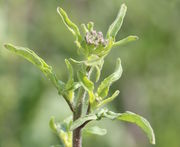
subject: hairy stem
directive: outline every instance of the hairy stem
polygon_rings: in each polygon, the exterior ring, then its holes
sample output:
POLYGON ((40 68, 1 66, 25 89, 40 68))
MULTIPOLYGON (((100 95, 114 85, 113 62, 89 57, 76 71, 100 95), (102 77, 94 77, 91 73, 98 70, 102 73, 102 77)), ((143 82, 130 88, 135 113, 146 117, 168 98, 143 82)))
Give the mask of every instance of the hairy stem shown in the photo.
MULTIPOLYGON (((86 92, 82 87, 79 90, 77 98, 78 96, 78 98, 75 110, 73 114, 73 121, 74 121, 81 117, 81 116, 83 112, 82 111, 84 110, 82 110, 84 106, 83 106, 86 102, 85 103, 86 92)), ((79 127, 74 130, 73 131, 73 147, 82 147, 82 137, 81 132, 82 128, 86 125, 83 125, 79 127)), ((87 67, 86 71, 87 71, 88 78, 90 78, 90 75, 92 71, 90 67, 87 67)))
MULTIPOLYGON (((79 127, 77 128, 73 131, 73 147, 82 147, 82 142, 81 129, 83 128, 79 127)), ((75 122, 76 118, 76 116, 75 114, 73 119, 74 119, 75 122)))
POLYGON ((82 143, 81 130, 82 129, 78 128, 77 129, 73 131, 73 147, 82 147, 82 143))
MULTIPOLYGON (((74 121, 81 117, 82 111, 82 99, 84 99, 85 95, 85 90, 81 87, 79 90, 78 95, 78 99, 75 110, 73 114, 73 121, 74 121)), ((82 147, 82 142, 81 129, 83 128, 79 127, 74 130, 73 131, 73 147, 82 147)))

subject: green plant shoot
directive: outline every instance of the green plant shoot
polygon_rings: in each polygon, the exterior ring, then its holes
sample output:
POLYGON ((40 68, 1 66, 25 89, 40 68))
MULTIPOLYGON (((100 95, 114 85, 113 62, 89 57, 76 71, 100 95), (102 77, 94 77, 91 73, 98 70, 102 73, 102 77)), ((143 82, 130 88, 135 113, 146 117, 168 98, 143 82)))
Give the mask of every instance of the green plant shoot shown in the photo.
POLYGON ((105 118, 112 120, 123 121, 135 124, 141 128, 147 136, 151 144, 155 144, 155 136, 152 128, 148 121, 143 117, 131 112, 117 113, 111 111, 106 108, 106 105, 113 101, 119 94, 119 90, 116 90, 112 95, 108 94, 112 84, 117 81, 121 77, 123 69, 122 71, 121 61, 119 57, 116 62, 116 66, 114 72, 107 77, 103 80, 97 85, 101 75, 101 71, 103 67, 105 57, 109 54, 113 47, 120 46, 138 39, 138 37, 131 35, 121 40, 117 41, 116 35, 121 28, 127 9, 126 5, 122 4, 116 18, 109 28, 107 32, 106 37, 104 37, 102 32, 97 32, 94 28, 94 23, 90 21, 87 25, 85 24, 81 25, 83 33, 81 33, 78 27, 75 23, 70 20, 66 12, 61 8, 57 8, 57 11, 61 17, 62 21, 75 38, 75 43, 77 47, 78 55, 83 57, 83 60, 74 59, 70 58, 65 60, 69 75, 66 82, 61 81, 56 75, 51 66, 46 63, 46 62, 30 49, 17 46, 10 44, 5 44, 5 48, 14 53, 24 58, 33 64, 42 71, 45 76, 56 88, 59 95, 63 96, 72 112, 72 116, 68 118, 61 122, 55 122, 55 118, 53 116, 49 123, 50 127, 55 134, 60 138, 61 142, 61 146, 66 147, 82 147, 82 130, 95 135, 105 135, 107 131, 104 129, 97 126, 87 127, 87 124, 93 121, 99 121, 105 118), (75 72, 75 66, 80 68, 75 72), (96 74, 94 78, 92 77, 92 73, 96 74))

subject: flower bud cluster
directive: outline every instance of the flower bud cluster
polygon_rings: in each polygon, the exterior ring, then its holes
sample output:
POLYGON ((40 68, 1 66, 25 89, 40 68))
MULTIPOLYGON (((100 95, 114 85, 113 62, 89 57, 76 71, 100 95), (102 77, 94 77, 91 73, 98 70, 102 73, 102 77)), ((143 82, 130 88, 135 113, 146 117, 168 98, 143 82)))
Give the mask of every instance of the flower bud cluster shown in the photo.
POLYGON ((103 34, 102 32, 96 32, 95 30, 91 30, 91 31, 86 33, 85 40, 87 44, 97 46, 101 45, 105 47, 107 45, 108 41, 107 39, 104 39, 103 34))

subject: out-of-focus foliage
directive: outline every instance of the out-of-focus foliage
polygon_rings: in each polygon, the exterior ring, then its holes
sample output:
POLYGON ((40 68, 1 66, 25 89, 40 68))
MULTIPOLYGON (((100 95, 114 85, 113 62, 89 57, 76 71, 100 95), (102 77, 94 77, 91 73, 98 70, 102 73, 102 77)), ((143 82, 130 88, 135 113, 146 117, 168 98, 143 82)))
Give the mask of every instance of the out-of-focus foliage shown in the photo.
MULTIPOLYGON (((30 147, 34 147, 49 146, 55 142, 59 143, 55 139, 48 126, 48 120, 53 115, 60 120, 64 119, 70 113, 64 100, 56 95, 56 90, 48 83, 42 77, 40 72, 27 62, 21 62, 22 59, 8 53, 3 47, 3 43, 8 42, 18 45, 27 46, 34 49, 38 53, 53 67, 58 75, 62 79, 67 79, 67 72, 64 63, 64 59, 71 57, 76 58, 76 47, 73 43, 74 38, 64 27, 56 11, 57 5, 65 8, 72 19, 76 22, 87 22, 92 19, 96 24, 95 28, 98 30, 103 28, 103 32, 108 29, 109 23, 113 21, 121 3, 125 2, 128 7, 128 11, 121 31, 118 35, 118 38, 123 38, 128 34, 132 33, 138 35, 140 40, 127 46, 114 48, 114 52, 106 58, 106 63, 102 71, 102 77, 105 77, 115 68, 111 66, 115 59, 120 56, 122 60, 122 64, 124 68, 124 72, 121 79, 112 86, 112 93, 116 89, 120 89, 121 93, 111 106, 116 111, 121 111, 127 110, 132 111, 147 117, 153 126, 156 137, 158 147, 167 147, 171 146, 176 147, 180 146, 179 138, 180 134, 180 119, 179 115, 180 111, 180 90, 180 80, 179 76, 180 72, 180 31, 179 27, 180 21, 179 17, 180 11, 180 2, 177 0, 158 0, 154 1, 142 0, 127 1, 111 0, 61 0, 45 0, 41 1, 31 0, 0 0, 0 105, 0 146, 5 147, 19 147, 23 146, 30 147)), ((127 146, 128 147, 148 147, 147 140, 138 128, 133 125, 124 125, 124 123, 115 122, 112 124, 108 121, 104 120, 101 124, 101 128, 107 128, 108 132, 105 136, 92 137, 91 135, 85 136, 83 142, 86 147, 98 146, 109 147, 127 146)))

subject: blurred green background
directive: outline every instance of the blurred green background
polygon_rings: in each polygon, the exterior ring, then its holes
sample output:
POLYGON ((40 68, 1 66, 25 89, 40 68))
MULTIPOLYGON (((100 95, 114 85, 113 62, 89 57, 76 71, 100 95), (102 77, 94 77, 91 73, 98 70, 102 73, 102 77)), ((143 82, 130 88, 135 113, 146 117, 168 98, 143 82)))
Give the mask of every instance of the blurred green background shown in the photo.
MULTIPOLYGON (((76 48, 73 42, 74 39, 70 32, 66 29, 56 11, 57 6, 63 7, 68 13, 71 19, 77 24, 86 23, 90 20, 94 22, 96 30, 100 30, 105 34, 108 27, 114 20, 121 3, 125 2, 129 8, 122 28, 117 37, 119 39, 131 35, 138 35, 141 40, 122 47, 114 48, 109 56, 106 58, 101 79, 111 73, 117 57, 121 57, 124 72, 122 78, 112 86, 111 90, 119 89, 121 92, 119 96, 110 106, 111 109, 118 112, 123 112, 127 110, 135 112, 147 118, 153 126, 157 142, 156 147, 180 147, 180 64, 180 0, 158 0, 154 1, 146 0, 128 0, 124 1, 116 0, 17 0, 0 0, 0 102, 0 147, 48 147, 53 144, 58 144, 59 140, 49 129, 48 123, 51 116, 56 116, 57 120, 62 120, 71 114, 64 100, 58 96, 56 91, 50 83, 35 67, 23 59, 12 54, 4 49, 3 43, 10 42, 16 45, 28 47, 32 49, 48 62, 55 70, 61 79, 67 79, 67 72, 63 59, 71 57, 77 59, 76 48)), ((83 147, 151 147, 143 132, 137 126, 114 121, 104 120, 98 124, 102 127, 106 127, 109 133, 105 136, 98 136, 84 135, 83 142, 83 147)))

